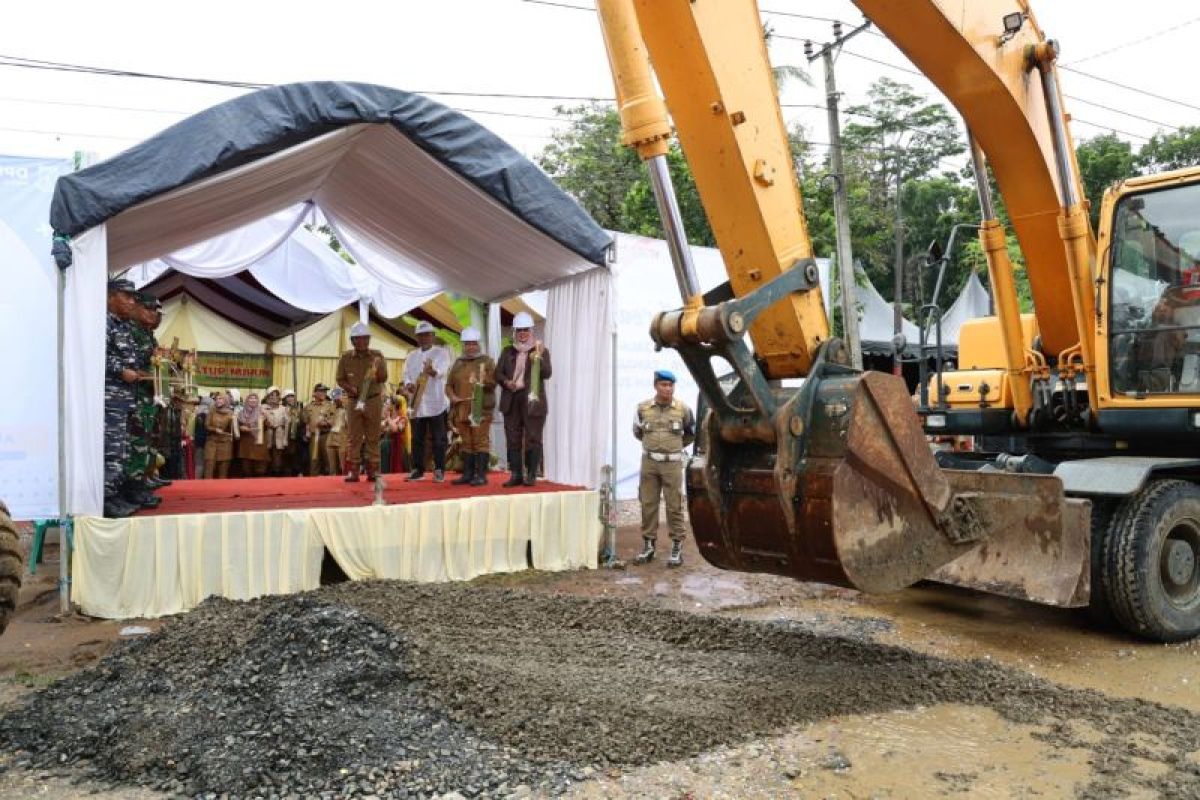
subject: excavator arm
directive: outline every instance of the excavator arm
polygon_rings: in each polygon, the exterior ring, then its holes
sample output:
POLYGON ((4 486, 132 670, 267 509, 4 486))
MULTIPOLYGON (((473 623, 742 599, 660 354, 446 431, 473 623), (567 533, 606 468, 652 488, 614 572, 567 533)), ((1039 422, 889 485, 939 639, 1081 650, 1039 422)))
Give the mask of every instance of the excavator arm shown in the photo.
MULTIPOLYGON (((692 526, 704 557, 717 566, 748 571, 765 571, 873 591, 895 590, 929 576, 996 532, 1024 526, 1034 517, 1039 528, 1057 532, 1068 515, 1059 485, 998 475, 983 492, 977 484, 936 466, 906 387, 899 377, 850 369, 841 341, 831 338, 756 3, 751 0, 599 0, 597 5, 616 86, 626 140, 647 162, 680 284, 683 308, 658 314, 650 327, 655 343, 677 349, 698 382, 708 407, 686 476, 692 526), (730 276, 726 291, 700 295, 666 169, 668 109, 730 276), (730 366, 738 380, 731 390, 720 380, 713 362, 730 366), (777 379, 804 376, 801 389, 784 388, 777 379)), ((1077 593, 1078 574, 1054 591, 1069 598, 1077 593)))

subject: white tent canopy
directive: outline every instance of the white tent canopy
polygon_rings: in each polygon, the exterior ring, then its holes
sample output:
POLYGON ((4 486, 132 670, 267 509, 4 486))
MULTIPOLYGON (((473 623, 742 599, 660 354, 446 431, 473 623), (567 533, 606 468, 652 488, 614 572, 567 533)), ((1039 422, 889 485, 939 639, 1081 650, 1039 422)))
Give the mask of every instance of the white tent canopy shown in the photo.
MULTIPOLYGON (((275 294, 296 307, 321 311, 345 305, 347 297, 373 302, 385 316, 395 316, 446 290, 493 302, 530 289, 550 288, 549 308, 561 318, 548 325, 547 338, 558 372, 570 375, 550 397, 568 410, 582 405, 572 397, 601 397, 606 364, 576 351, 581 332, 607 342, 611 315, 605 314, 609 271, 603 264, 604 233, 542 173, 480 126, 418 95, 355 84, 301 84, 253 93, 188 119, 127 152, 59 182, 51 214, 57 232, 71 235, 69 260, 55 250, 66 271, 64 360, 73 390, 65 394, 68 513, 100 514, 103 497, 104 294, 107 277, 135 266, 143 279, 167 266, 190 276, 219 277, 248 269, 275 294), (358 274, 301 225, 312 208, 322 214, 362 270, 358 274), (176 152, 192 162, 181 165, 170 159, 176 152), (590 287, 583 293, 571 282, 577 278, 590 287)), ((605 430, 575 436, 570 464, 547 453, 547 477, 568 483, 594 484, 603 455, 605 430)))
POLYGON ((125 275, 140 288, 154 281, 172 269, 192 277, 213 278, 229 277, 247 269, 267 291, 292 306, 310 312, 325 313, 357 303, 364 314, 368 305, 386 318, 395 318, 432 299, 440 291, 414 296, 378 280, 358 264, 348 262, 339 256, 322 237, 300 224, 317 215, 310 204, 298 204, 205 241, 131 268, 125 275))

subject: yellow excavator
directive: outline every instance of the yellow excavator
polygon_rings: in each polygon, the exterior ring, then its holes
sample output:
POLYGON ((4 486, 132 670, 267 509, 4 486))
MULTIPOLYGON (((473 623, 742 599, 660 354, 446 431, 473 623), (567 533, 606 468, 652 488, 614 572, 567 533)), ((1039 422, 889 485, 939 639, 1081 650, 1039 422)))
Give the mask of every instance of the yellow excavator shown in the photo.
POLYGON ((696 379, 707 407, 686 476, 691 523, 703 557, 720 568, 773 573, 882 593, 928 579, 1059 606, 1088 608, 1132 633, 1157 641, 1183 640, 1200 633, 1200 169, 1132 179, 1111 188, 1104 197, 1099 232, 1092 232, 1057 76, 1058 45, 1045 38, 1025 0, 855 0, 857 7, 949 98, 968 128, 982 216, 980 236, 997 314, 963 326, 956 370, 940 371, 915 401, 900 377, 852 369, 843 343, 831 335, 755 0, 598 0, 597 6, 616 89, 625 140, 647 164, 683 298, 682 307, 655 315, 650 333, 657 345, 676 349, 696 379), (666 163, 672 124, 690 166, 729 277, 728 283, 702 294, 693 269, 666 163), (1035 313, 1021 315, 1003 227, 994 210, 986 169, 993 173, 1027 266, 1035 313), (928 435, 972 436, 975 452, 934 454, 928 435), (800 389, 784 387, 783 379, 804 377, 800 389))

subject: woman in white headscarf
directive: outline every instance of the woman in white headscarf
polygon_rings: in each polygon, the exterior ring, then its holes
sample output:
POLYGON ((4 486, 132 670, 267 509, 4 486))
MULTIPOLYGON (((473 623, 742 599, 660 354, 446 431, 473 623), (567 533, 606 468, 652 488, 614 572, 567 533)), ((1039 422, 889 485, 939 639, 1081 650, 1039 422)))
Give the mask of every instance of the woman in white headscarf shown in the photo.
POLYGON ((242 409, 238 412, 237 421, 239 431, 238 442, 238 458, 241 460, 242 477, 261 477, 265 474, 269 457, 267 444, 265 440, 265 420, 259 401, 258 392, 249 392, 246 397, 242 409))
POLYGON ((279 388, 272 385, 267 391, 262 412, 264 422, 265 436, 269 454, 269 475, 274 476, 284 476, 285 456, 288 450, 290 413, 288 407, 282 404, 279 388))

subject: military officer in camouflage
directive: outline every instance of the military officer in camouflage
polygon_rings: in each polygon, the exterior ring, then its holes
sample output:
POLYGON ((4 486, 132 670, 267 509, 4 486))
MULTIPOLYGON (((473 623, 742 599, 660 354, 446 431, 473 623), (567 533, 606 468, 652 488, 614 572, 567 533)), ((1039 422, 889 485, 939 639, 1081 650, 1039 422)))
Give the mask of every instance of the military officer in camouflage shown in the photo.
MULTIPOLYGON (((151 435, 156 427, 159 410, 152 381, 144 379, 136 383, 134 404, 129 423, 129 455, 124 471, 123 499, 134 505, 147 508, 159 505, 162 500, 151 493, 157 485, 150 485, 147 480, 147 470, 158 455, 151 447, 151 435)), ((138 292, 133 310, 131 331, 137 345, 138 362, 137 369, 147 377, 153 374, 152 360, 159 346, 153 332, 161 321, 161 304, 157 297, 138 292)))
POLYGON ((655 397, 638 405, 633 428, 634 435, 643 445, 639 490, 639 499, 641 506, 643 548, 635 560, 639 565, 653 561, 656 545, 660 498, 665 498, 672 547, 667 566, 676 567, 682 565, 682 547, 686 534, 686 523, 683 508, 683 483, 684 451, 695 439, 695 419, 692 411, 682 401, 674 399, 675 375, 666 369, 654 372, 655 397))
POLYGON ((104 516, 111 518, 126 517, 138 509, 121 498, 124 470, 129 453, 129 418, 134 406, 136 385, 143 375, 138 369, 138 349, 132 328, 131 318, 134 310, 136 289, 131 281, 123 279, 109 281, 107 302, 105 373, 104 486, 104 516))

